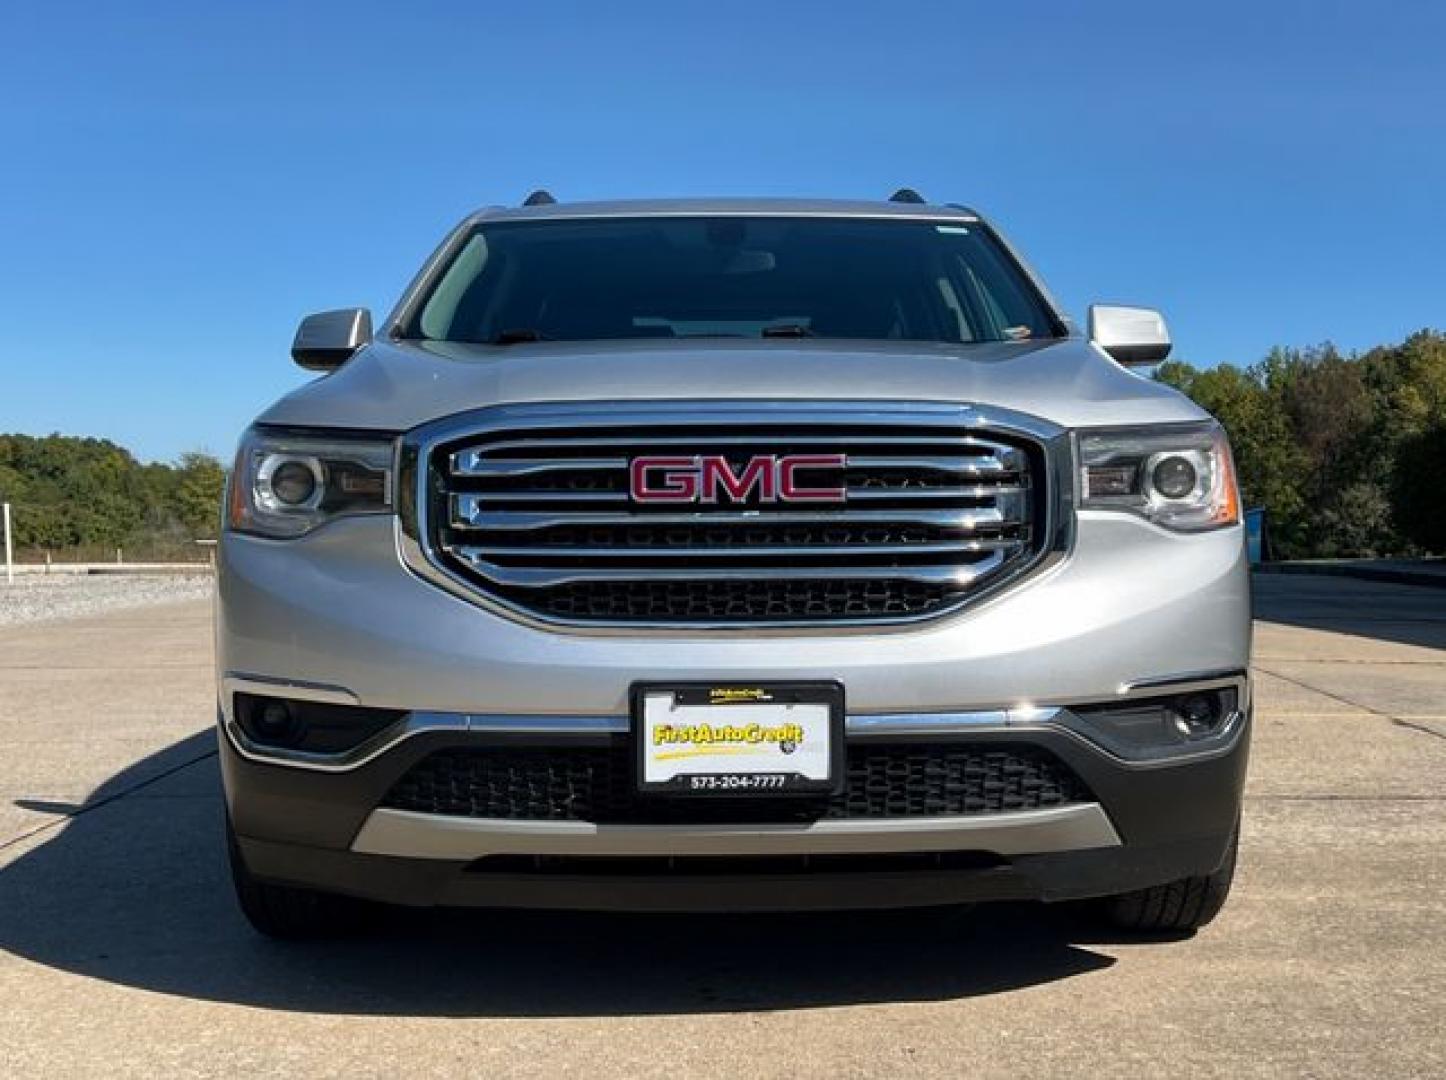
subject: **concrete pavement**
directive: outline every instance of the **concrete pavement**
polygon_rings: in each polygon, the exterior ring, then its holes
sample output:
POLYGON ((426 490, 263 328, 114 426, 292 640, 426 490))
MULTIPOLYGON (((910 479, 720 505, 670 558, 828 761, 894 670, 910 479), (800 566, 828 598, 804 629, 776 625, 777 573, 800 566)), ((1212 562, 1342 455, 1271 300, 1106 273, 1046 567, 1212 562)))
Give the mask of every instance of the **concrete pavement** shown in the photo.
POLYGON ((412 913, 366 941, 282 947, 253 936, 232 907, 221 857, 207 603, 197 602, 0 630, 0 1074, 11 1076, 295 1075, 754 1076, 986 1075, 1443 1075, 1446 1053, 1446 605, 1439 591, 1331 578, 1280 576, 1258 580, 1257 723, 1239 880, 1222 918, 1193 939, 1146 943, 1106 937, 1062 912, 1026 907, 981 908, 971 913, 688 919, 476 913, 412 913))

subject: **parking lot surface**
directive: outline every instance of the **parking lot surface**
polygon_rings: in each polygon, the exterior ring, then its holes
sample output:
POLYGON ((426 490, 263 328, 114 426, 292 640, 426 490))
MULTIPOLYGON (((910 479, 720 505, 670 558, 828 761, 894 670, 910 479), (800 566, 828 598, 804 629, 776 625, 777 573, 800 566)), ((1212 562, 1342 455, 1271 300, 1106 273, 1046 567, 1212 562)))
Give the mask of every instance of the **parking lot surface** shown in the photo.
POLYGON ((1027 906, 837 916, 642 918, 520 913, 408 913, 363 940, 285 947, 254 936, 233 907, 222 859, 208 604, 201 600, 0 629, 0 1073, 7 1077, 261 1074, 379 1076, 731 1076, 1446 1075, 1446 591, 1301 575, 1257 580, 1256 727, 1237 889, 1219 920, 1196 937, 1144 942, 1103 934, 1064 911, 1027 906))

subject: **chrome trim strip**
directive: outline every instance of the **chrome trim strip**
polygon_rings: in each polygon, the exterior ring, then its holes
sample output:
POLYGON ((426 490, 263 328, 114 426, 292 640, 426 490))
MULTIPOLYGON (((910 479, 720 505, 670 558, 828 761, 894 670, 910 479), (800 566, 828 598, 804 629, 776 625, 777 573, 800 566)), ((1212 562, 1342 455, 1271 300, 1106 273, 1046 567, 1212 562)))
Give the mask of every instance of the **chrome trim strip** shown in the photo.
POLYGON ((293 699, 332 704, 359 705, 361 700, 351 691, 343 687, 300 680, 287 679, 237 671, 226 671, 222 677, 222 690, 228 706, 233 695, 238 691, 267 696, 285 696, 293 699))
POLYGON ((871 738, 905 735, 951 735, 963 730, 994 729, 1036 723, 1047 723, 1056 719, 1061 710, 1057 708, 1019 710, 1001 709, 950 713, 863 714, 847 717, 846 735, 857 738, 871 738))
MULTIPOLYGON (((337 754, 308 753, 255 744, 227 714, 222 726, 237 752, 249 760, 316 771, 339 772, 360 768, 408 739, 421 734, 441 731, 548 736, 569 736, 627 734, 632 726, 628 716, 474 714, 415 711, 351 751, 337 754)), ((862 738, 916 734, 947 734, 965 728, 976 729, 1002 725, 1011 714, 1006 709, 944 714, 892 714, 848 716, 847 735, 862 738)), ((1051 719, 1057 710, 1045 710, 1051 719)))
POLYGON ((915 502, 944 499, 982 498, 1000 495, 1020 495, 1026 490, 1023 486, 1016 484, 976 484, 959 487, 945 488, 918 488, 896 487, 867 488, 850 486, 847 490, 847 501, 852 502, 895 500, 915 502))
MULTIPOLYGON (((494 583, 521 588, 545 588, 563 584, 611 581, 647 583, 664 581, 735 580, 744 572, 738 567, 708 567, 704 566, 619 568, 517 567, 498 565, 484 556, 493 553, 484 547, 450 546, 447 550, 479 575, 494 583)), ((847 566, 776 566, 748 567, 746 573, 750 579, 795 581, 816 580, 904 580, 946 585, 967 585, 998 569, 1007 560, 1003 551, 978 546, 978 541, 958 545, 957 555, 986 551, 985 557, 973 562, 936 565, 899 566, 854 564, 847 566)), ((646 557, 644 548, 637 557, 646 557)))
MULTIPOLYGON (((538 561, 555 557, 583 557, 607 560, 619 558, 636 560, 640 565, 651 560, 665 561, 706 558, 745 560, 767 558, 789 558, 815 556, 825 558, 880 558, 901 555, 929 555, 952 556, 1024 549, 1023 539, 963 539, 954 543, 882 543, 839 545, 790 546, 732 545, 691 548, 681 547, 575 546, 571 545, 519 546, 484 544, 450 545, 448 550, 468 560, 481 556, 517 557, 538 561)), ((644 580, 657 578, 653 567, 641 565, 626 576, 644 580)), ((785 567, 801 580, 816 576, 813 567, 785 567)), ((734 566, 728 568, 735 576, 741 572, 763 576, 763 569, 734 566)), ((827 577, 839 576, 840 567, 824 568, 827 577)), ((580 576, 591 576, 591 570, 575 571, 580 576)), ((892 577, 907 577, 894 567, 892 577)), ((860 576, 849 572, 848 577, 860 576)))
POLYGON ((223 717, 222 727, 237 753, 248 760, 260 763, 328 773, 347 772, 361 767, 387 753, 410 738, 440 731, 465 732, 468 727, 466 714, 430 713, 412 713, 349 751, 333 754, 291 750, 261 745, 253 742, 230 716, 223 717))
POLYGON ((937 509, 922 507, 886 509, 852 509, 835 513, 712 509, 705 513, 649 513, 645 518, 627 513, 548 511, 495 509, 481 494, 453 493, 450 497, 451 527, 495 531, 525 531, 560 526, 586 526, 591 525, 636 526, 716 524, 757 524, 864 525, 880 523, 918 524, 970 532, 985 526, 1017 525, 1022 514, 1022 492, 1004 494, 991 507, 937 509))
MULTIPOLYGON (((326 754, 263 746, 252 741, 231 718, 217 716, 223 730, 237 753, 252 762, 317 772, 338 773, 359 769, 415 736, 442 731, 560 736, 623 735, 631 731, 630 718, 613 716, 579 717, 472 716, 452 713, 413 713, 349 752, 326 754)), ((1063 709, 999 710, 944 714, 889 714, 848 717, 846 731, 849 739, 886 739, 904 736, 953 736, 965 731, 973 733, 1048 730, 1065 736, 1123 768, 1149 769, 1179 765, 1223 755, 1233 749, 1247 714, 1244 710, 1233 713, 1210 744, 1156 759, 1129 759, 1120 757, 1077 728, 1057 722, 1069 712, 1063 709)))
MULTIPOLYGON (((623 471, 629 468, 630 458, 492 458, 487 456, 494 446, 457 451, 450 457, 450 471, 453 476, 471 479, 509 478, 559 472, 623 471)), ((876 468, 943 472, 982 477, 1008 476, 1021 471, 1025 463, 1023 454, 1015 448, 1000 444, 989 447, 990 453, 971 456, 918 455, 905 457, 888 457, 873 455, 849 455, 844 468, 876 468)), ((761 436, 749 440, 709 438, 709 443, 734 444, 742 442, 765 444, 770 440, 761 436)), ((640 450, 664 443, 664 439, 652 440, 640 437, 627 442, 640 450)), ((829 440, 815 439, 788 440, 796 446, 811 442, 835 446, 841 441, 838 436, 829 440)), ((566 500, 568 493, 559 491, 555 497, 566 500)), ((527 447, 531 452, 541 449, 534 444, 527 447)), ((695 436, 687 444, 696 445, 699 440, 695 436)), ((869 440, 859 437, 858 442, 867 444, 869 440)))
MULTIPOLYGON (((304 699, 344 704, 359 704, 359 698, 348 690, 258 676, 241 677, 229 672, 224 683, 226 695, 222 727, 239 755, 256 762, 324 772, 343 772, 364 766, 413 736, 435 732, 553 736, 617 735, 631 731, 631 719, 625 715, 497 714, 415 711, 352 750, 339 754, 319 754, 262 746, 251 741, 230 716, 230 695, 237 689, 274 694, 281 690, 297 698, 308 692, 328 694, 304 699)), ((953 736, 963 732, 1014 731, 1045 729, 1066 735, 1122 766, 1144 768, 1167 766, 1218 755, 1230 751, 1249 711, 1249 678, 1243 671, 1231 671, 1136 681, 1112 700, 1159 696, 1162 687, 1185 691, 1236 685, 1241 705, 1206 745, 1157 759, 1125 759, 1107 749, 1074 725, 1062 722, 1072 719, 1068 703, 931 713, 923 712, 850 714, 845 721, 849 739, 884 739, 902 736, 953 736)), ((1076 705, 1099 703, 1100 699, 1072 702, 1076 705)))
POLYGON ((1117 692, 1122 696, 1138 697, 1172 693, 1187 693, 1193 690, 1216 688, 1223 685, 1238 684, 1248 688, 1249 674, 1246 669, 1225 669, 1187 672, 1130 681, 1121 684, 1117 692))
MULTIPOLYGON (((532 450, 664 446, 694 447, 698 441, 695 436, 629 435, 625 436, 589 436, 577 438, 504 439, 488 442, 484 452, 466 451, 454 456, 452 462, 476 460, 474 453, 485 460, 485 453, 523 449, 532 450)), ((916 435, 871 435, 859 440, 863 445, 912 446, 967 446, 993 451, 1015 449, 994 439, 940 429, 937 433, 916 435)), ((839 435, 804 435, 771 436, 790 445, 831 447, 840 443, 839 435)), ((769 442, 769 435, 719 435, 709 435, 709 443, 720 445, 752 445, 769 442)), ((870 407, 878 408, 880 403, 870 403, 870 407)), ((817 403, 798 402, 804 406, 817 403)), ((706 401, 695 404, 707 405, 706 401)), ((686 408, 689 403, 681 403, 686 408)))
POLYGON ((630 730, 630 720, 627 716, 535 715, 487 715, 471 714, 469 718, 468 731, 477 733, 547 735, 580 735, 625 733, 630 730))
MULTIPOLYGON (((1159 757, 1124 757, 1102 744, 1090 729, 1082 727, 1071 712, 1062 709, 1059 723, 1048 726, 1049 730, 1072 739, 1086 749, 1108 760, 1116 767, 1131 770, 1150 770, 1187 765, 1226 755, 1235 749, 1244 726, 1245 712, 1232 713, 1214 736, 1196 743, 1186 743, 1159 757)), ((1029 725, 1012 725, 1006 730, 1017 733, 1029 730, 1029 725)), ((1034 729, 1041 730, 1042 724, 1034 729)))
POLYGON ((494 855, 588 855, 592 856, 743 855, 920 852, 964 850, 991 852, 1005 856, 1119 847, 1122 840, 1098 802, 1037 810, 945 817, 822 820, 805 824, 604 825, 567 821, 526 821, 445 816, 382 808, 371 813, 351 845, 352 852, 387 856, 469 861, 494 855))
POLYGON ((568 491, 535 490, 510 490, 504 493, 488 492, 490 503, 532 504, 541 503, 594 503, 630 505, 631 501, 629 494, 625 491, 588 490, 568 491))
POLYGON ((333 754, 300 751, 261 745, 252 741, 229 715, 222 717, 222 726, 236 751, 243 757, 255 762, 323 772, 346 772, 362 767, 414 736, 439 732, 492 734, 571 735, 626 733, 630 728, 630 718, 607 716, 497 715, 418 711, 410 714, 349 751, 333 754))
POLYGON ((957 457, 932 456, 886 457, 866 455, 848 455, 847 468, 877 468, 934 471, 985 477, 994 477, 1018 473, 1025 465, 1024 455, 1017 449, 1001 445, 986 455, 957 457))
POLYGON ((541 474, 550 472, 573 471, 626 470, 629 466, 629 458, 568 458, 490 459, 480 450, 474 448, 454 453, 450 460, 450 472, 455 476, 470 478, 503 478, 541 474))
MULTIPOLYGON (((975 498, 1022 494, 1025 489, 1017 484, 976 484, 950 488, 869 487, 847 486, 845 503, 890 500, 925 502, 932 500, 975 498)), ((525 503, 575 503, 582 502, 632 505, 628 492, 587 490, 567 491, 536 490, 510 490, 486 493, 487 504, 525 503)))

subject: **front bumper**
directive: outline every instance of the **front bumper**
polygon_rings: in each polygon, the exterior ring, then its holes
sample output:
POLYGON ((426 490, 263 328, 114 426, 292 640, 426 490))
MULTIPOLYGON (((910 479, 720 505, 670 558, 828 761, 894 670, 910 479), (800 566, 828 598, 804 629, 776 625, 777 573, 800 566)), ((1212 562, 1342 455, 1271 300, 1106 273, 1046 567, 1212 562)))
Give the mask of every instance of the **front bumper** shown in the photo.
POLYGON ((923 904, 994 898, 1068 899, 1122 892, 1213 870, 1221 863, 1237 823, 1248 752, 1249 688, 1239 680, 1241 715, 1219 739, 1153 760, 1130 760, 1095 737, 1079 706, 1127 698, 1131 687, 1163 679, 1174 686, 1201 672, 1242 680, 1250 645, 1248 576, 1238 529, 1182 537, 1124 516, 1081 513, 1074 549, 1056 565, 957 615, 915 626, 863 632, 563 632, 533 627, 468 603, 410 575, 397 556, 393 522, 384 518, 343 519, 300 541, 279 542, 227 534, 221 545, 217 633, 222 761, 230 816, 247 868, 263 879, 402 903, 589 907, 762 909, 923 904), (787 680, 837 678, 847 691, 849 741, 1026 745, 1052 754, 1082 780, 1092 797, 1067 807, 951 818, 718 825, 616 825, 461 818, 381 808, 388 792, 413 766, 439 750, 497 745, 613 745, 628 738, 628 690, 635 681, 787 680), (347 756, 277 763, 247 744, 231 713, 236 689, 406 711, 403 722, 347 756))
MULTIPOLYGON (((379 807, 398 780, 429 755, 457 747, 536 745, 536 735, 435 730, 419 733, 357 767, 339 771, 308 770, 247 759, 227 736, 221 739, 229 812, 250 872, 270 880, 406 904, 599 908, 771 910, 789 908, 902 906, 982 899, 1062 900, 1117 893, 1211 871, 1221 863, 1237 822, 1248 753, 1249 718, 1242 714, 1226 742, 1208 754, 1167 763, 1127 764, 1054 723, 960 730, 948 738, 976 747, 1029 745, 1051 753, 1085 783, 1094 798, 1057 808, 951 817, 776 823, 597 825, 585 822, 495 820, 416 813, 379 807)), ((619 733, 552 735, 549 745, 602 745, 627 738, 619 733)), ((886 738, 937 744, 942 736, 930 733, 886 738)))

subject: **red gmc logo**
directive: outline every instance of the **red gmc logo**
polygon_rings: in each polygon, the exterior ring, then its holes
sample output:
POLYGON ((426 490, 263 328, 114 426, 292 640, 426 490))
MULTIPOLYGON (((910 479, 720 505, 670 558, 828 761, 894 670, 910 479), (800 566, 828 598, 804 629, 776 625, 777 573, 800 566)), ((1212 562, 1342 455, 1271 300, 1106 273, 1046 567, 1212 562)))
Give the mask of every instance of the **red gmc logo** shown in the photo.
POLYGON ((846 456, 841 454, 803 454, 799 455, 754 455, 737 471, 723 455, 637 457, 630 462, 630 490, 633 501, 640 503, 695 503, 746 502, 756 493, 758 501, 764 503, 787 502, 837 503, 846 500, 846 489, 842 486, 808 486, 797 479, 800 472, 822 470, 842 470, 846 465, 846 456))

